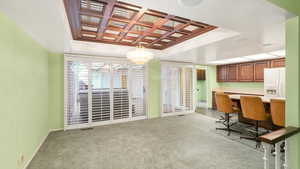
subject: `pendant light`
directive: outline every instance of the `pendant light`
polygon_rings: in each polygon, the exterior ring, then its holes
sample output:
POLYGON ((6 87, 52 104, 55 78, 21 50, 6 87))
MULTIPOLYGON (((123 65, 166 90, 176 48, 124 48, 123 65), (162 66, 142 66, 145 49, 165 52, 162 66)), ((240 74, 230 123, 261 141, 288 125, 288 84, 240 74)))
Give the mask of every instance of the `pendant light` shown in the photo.
MULTIPOLYGON (((151 60, 152 58, 153 60, 153 53, 148 50, 145 48, 139 43, 134 50, 129 51, 126 55, 128 59, 132 62, 136 64, 144 64, 151 60)), ((138 28, 140 28, 139 26, 138 28)), ((143 32, 142 30, 141 32, 143 32)))

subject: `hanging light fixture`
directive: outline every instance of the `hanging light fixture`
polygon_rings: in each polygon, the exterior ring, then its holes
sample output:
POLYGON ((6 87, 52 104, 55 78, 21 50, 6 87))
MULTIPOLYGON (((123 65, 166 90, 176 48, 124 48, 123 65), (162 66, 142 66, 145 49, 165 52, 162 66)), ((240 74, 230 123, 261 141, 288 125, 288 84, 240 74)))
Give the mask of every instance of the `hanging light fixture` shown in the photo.
POLYGON ((135 49, 128 52, 127 53, 126 55, 128 59, 132 62, 136 64, 144 64, 151 60, 152 58, 153 60, 153 53, 148 50, 145 48, 139 43, 137 47, 135 49))
POLYGON ((153 54, 142 46, 143 45, 138 45, 134 50, 130 51, 126 54, 128 59, 136 64, 144 64, 151 60, 152 58, 153 60, 153 54))

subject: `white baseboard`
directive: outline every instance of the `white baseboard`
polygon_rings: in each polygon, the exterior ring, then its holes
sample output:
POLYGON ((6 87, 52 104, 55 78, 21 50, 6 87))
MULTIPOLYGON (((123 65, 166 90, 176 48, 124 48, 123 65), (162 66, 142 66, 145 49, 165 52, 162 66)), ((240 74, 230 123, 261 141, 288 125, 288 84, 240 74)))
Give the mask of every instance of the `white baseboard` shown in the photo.
POLYGON ((59 129, 51 129, 50 128, 49 133, 51 132, 62 131, 65 129, 61 128, 57 128, 59 129))
POLYGON ((26 169, 29 165, 30 163, 38 152, 41 147, 46 140, 50 133, 50 131, 49 131, 46 136, 45 136, 37 147, 36 149, 30 158, 26 163, 23 169, 26 169))
POLYGON ((44 143, 51 132, 60 131, 64 130, 61 128, 58 129, 50 129, 47 134, 42 140, 36 149, 31 157, 26 163, 23 169, 26 169, 29 165, 35 156, 38 152, 41 147, 44 143))
POLYGON ((186 115, 196 113, 194 112, 176 112, 172 113, 161 113, 161 115, 159 116, 164 117, 175 116, 182 115, 186 115))

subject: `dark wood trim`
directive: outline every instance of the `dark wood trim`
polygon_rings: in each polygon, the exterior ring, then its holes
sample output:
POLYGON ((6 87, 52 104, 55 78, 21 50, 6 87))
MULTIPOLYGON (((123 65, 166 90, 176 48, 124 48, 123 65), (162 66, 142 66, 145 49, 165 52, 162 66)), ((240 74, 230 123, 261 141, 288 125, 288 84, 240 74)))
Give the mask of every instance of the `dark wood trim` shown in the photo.
POLYGON ((78 12, 80 9, 80 0, 74 0, 71 2, 68 0, 64 0, 65 10, 66 11, 69 22, 69 26, 70 25, 73 38, 75 40, 79 39, 81 37, 80 32, 81 28, 80 23, 80 17, 78 12))
POLYGON ((294 127, 287 127, 282 129, 281 129, 259 137, 261 141, 267 143, 271 144, 275 144, 286 139, 295 135, 299 133, 300 132, 300 128, 294 127))
POLYGON ((117 40, 117 42, 118 42, 125 37, 125 36, 132 28, 137 22, 144 14, 147 10, 146 8, 142 8, 134 17, 129 23, 125 29, 125 33, 124 31, 117 40))
POLYGON ((102 21, 98 30, 97 37, 97 39, 101 39, 102 36, 105 29, 106 29, 109 19, 111 16, 113 12, 114 7, 117 1, 118 0, 110 0, 105 6, 104 12, 103 16, 102 21))
POLYGON ((174 18, 174 16, 172 15, 167 15, 166 17, 161 19, 155 23, 154 24, 152 28, 147 31, 146 31, 137 39, 138 40, 133 43, 136 44, 139 42, 145 37, 149 35, 154 32, 154 31, 158 29, 172 18, 174 18))

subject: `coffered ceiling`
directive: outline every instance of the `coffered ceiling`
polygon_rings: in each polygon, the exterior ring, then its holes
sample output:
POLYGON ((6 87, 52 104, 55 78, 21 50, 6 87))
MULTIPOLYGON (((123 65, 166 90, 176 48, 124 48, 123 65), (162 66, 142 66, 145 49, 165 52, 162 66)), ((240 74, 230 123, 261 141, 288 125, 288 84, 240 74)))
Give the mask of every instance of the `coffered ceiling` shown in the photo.
MULTIPOLYGON (((180 61, 188 61, 196 63, 203 64, 216 60, 250 55, 283 49, 285 46, 285 24, 286 20, 294 16, 281 9, 265 0, 203 0, 199 5, 191 6, 184 6, 176 0, 122 0, 122 3, 129 4, 147 9, 154 9, 163 13, 162 19, 170 14, 191 20, 209 24, 217 27, 217 28, 199 36, 197 36, 161 50, 153 50, 154 55, 162 59, 180 61)), ((13 20, 20 28, 31 36, 43 46, 53 52, 61 52, 87 54, 105 56, 109 56, 125 57, 126 52, 132 49, 132 46, 124 46, 105 43, 97 43, 90 41, 83 41, 74 39, 67 16, 63 0, 53 0, 49 1, 29 0, 24 1, 14 0, 0 1, 0 12, 3 13, 13 20)), ((96 29, 103 31, 102 35, 116 33, 112 31, 106 32, 99 23, 96 29)), ((125 40, 130 29, 125 28, 125 35, 123 31, 121 36, 125 40)), ((94 10, 101 10, 100 6, 91 5, 94 10)), ((86 31, 96 30, 95 28, 89 28, 85 27, 86 31)), ((113 25, 109 18, 107 25, 113 25)), ((151 16, 145 21, 154 20, 151 16)), ((131 29, 141 30, 141 27, 131 29)), ((74 16, 79 18, 79 15, 74 16)))
POLYGON ((169 14, 155 10, 115 0, 64 0, 67 14, 72 32, 72 36, 74 40, 88 41, 91 42, 113 44, 117 45, 134 46, 141 45, 147 48, 157 49, 162 50, 175 45, 192 38, 208 32, 216 28, 215 26, 210 25, 169 14))

